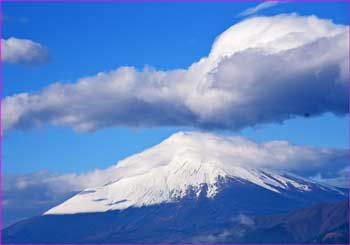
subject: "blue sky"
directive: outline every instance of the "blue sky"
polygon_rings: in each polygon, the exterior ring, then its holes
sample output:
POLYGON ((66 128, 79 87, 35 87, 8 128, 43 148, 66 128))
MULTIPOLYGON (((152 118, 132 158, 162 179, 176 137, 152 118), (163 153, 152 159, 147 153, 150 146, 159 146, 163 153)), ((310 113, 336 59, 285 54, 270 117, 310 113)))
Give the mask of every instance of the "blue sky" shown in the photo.
MULTIPOLYGON (((36 66, 12 64, 3 64, 3 97, 23 92, 37 91, 54 82, 73 82, 82 77, 94 75, 102 71, 109 71, 125 65, 134 66, 141 69, 146 65, 163 70, 185 68, 208 53, 215 38, 226 29, 243 18, 237 15, 247 8, 254 7, 257 3, 248 3, 72 3, 3 3, 3 14, 6 18, 3 24, 3 38, 15 37, 29 39, 46 46, 50 51, 52 58, 48 63, 36 66)), ((53 172, 66 173, 75 172, 79 173, 98 168, 108 167, 120 159, 158 143, 173 133, 182 130, 192 130, 192 128, 168 127, 158 127, 142 129, 114 128, 106 128, 93 132, 78 133, 66 126, 45 126, 38 129, 6 132, 3 143, 3 170, 5 174, 14 174, 31 172, 46 169, 53 172)), ((219 131, 224 134, 240 134, 259 141, 279 139, 289 140, 293 143, 340 148, 346 148, 348 144, 348 124, 347 117, 338 118, 327 112, 323 117, 294 119, 286 121, 283 125, 277 124, 262 125, 255 129, 247 128, 239 132, 219 131)), ((348 24, 348 3, 283 3, 262 11, 258 14, 271 15, 296 12, 301 15, 313 14, 321 18, 332 19, 335 23, 348 24)))

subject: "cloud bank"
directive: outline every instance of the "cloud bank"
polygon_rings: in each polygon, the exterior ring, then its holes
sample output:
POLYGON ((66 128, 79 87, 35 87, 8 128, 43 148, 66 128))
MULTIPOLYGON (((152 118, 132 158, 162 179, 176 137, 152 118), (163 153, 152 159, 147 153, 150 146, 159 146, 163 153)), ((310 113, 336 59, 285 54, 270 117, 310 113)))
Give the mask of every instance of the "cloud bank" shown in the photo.
MULTIPOLYGON (((13 176, 4 176, 2 180, 3 182, 3 196, 4 224, 6 225, 23 218, 41 214, 54 206, 58 205, 78 192, 88 188, 100 186, 120 178, 142 174, 153 168, 157 161, 146 165, 139 155, 134 155, 106 169, 96 170, 82 174, 54 174, 46 171, 42 171, 30 174, 13 176), (24 208, 23 203, 26 204, 24 208)), ((218 150, 217 154, 221 157, 229 157, 252 167, 265 168, 273 169, 279 171, 285 171, 309 178, 313 178, 318 181, 342 187, 348 187, 348 170, 347 162, 348 152, 344 150, 296 145, 286 141, 274 141, 258 143, 242 137, 234 137, 222 138, 214 135, 202 134, 197 136, 199 140, 198 143, 201 144, 201 136, 209 140, 205 141, 208 147, 216 147, 218 150), (230 147, 231 151, 227 151, 227 147, 230 147)), ((151 156, 155 154, 152 148, 143 153, 143 156, 151 156)), ((168 140, 174 140, 177 139, 173 137, 168 140)), ((159 153, 159 148, 155 151, 159 153)))
POLYGON ((37 65, 48 62, 50 59, 50 55, 47 47, 44 46, 39 43, 34 42, 30 40, 24 39, 19 39, 13 37, 6 39, 1 39, 2 62, 17 64, 32 65, 37 65))
POLYGON ((239 15, 240 16, 247 16, 255 14, 260 11, 265 9, 270 8, 278 4, 278 1, 268 1, 261 3, 254 7, 246 9, 247 10, 242 11, 239 15))
POLYGON ((316 116, 328 112, 344 116, 348 111, 348 30, 346 26, 335 24, 328 20, 320 19, 314 16, 304 17, 293 14, 270 17, 257 17, 248 19, 236 24, 217 37, 208 56, 191 65, 188 69, 180 70, 159 71, 148 67, 140 71, 132 67, 122 67, 106 73, 102 72, 95 76, 81 78, 75 83, 67 84, 55 83, 35 93, 23 93, 3 98, 3 130, 20 129, 29 129, 47 124, 72 126, 76 131, 94 131, 102 128, 123 126, 136 128, 141 127, 172 126, 188 126, 206 129, 220 129, 235 130, 266 123, 279 123, 297 116, 316 116))

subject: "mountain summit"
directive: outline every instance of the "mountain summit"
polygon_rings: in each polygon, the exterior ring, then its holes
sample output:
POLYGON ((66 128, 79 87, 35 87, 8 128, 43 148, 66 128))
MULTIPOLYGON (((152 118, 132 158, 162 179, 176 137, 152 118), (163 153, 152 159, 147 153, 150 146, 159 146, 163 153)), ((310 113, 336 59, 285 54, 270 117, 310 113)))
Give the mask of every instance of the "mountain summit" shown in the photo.
MULTIPOLYGON (((214 199, 220 191, 223 191, 233 184, 250 186, 282 196, 286 195, 309 196, 315 193, 330 193, 334 195, 343 195, 342 191, 332 187, 319 184, 292 174, 265 168, 268 161, 284 164, 285 158, 291 160, 289 156, 279 155, 278 151, 282 151, 286 142, 280 141, 265 143, 258 149, 254 143, 242 137, 222 137, 207 133, 185 132, 179 132, 150 149, 119 162, 116 166, 112 167, 104 185, 87 189, 81 192, 65 202, 47 211, 44 215, 55 214, 66 214, 100 212, 125 209, 131 207, 139 207, 165 203, 177 202, 184 198, 191 196, 195 198, 204 197, 210 199, 214 199)), ((288 151, 294 148, 290 145, 288 151)))

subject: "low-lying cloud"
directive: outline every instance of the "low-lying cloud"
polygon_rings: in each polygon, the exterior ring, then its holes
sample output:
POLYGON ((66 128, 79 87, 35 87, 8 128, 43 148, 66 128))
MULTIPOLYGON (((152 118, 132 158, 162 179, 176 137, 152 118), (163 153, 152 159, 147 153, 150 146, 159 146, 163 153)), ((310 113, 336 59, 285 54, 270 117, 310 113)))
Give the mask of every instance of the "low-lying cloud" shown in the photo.
POLYGON ((24 39, 20 39, 13 37, 6 39, 1 39, 2 62, 17 64, 29 65, 30 66, 42 64, 48 62, 50 59, 50 54, 48 48, 39 43, 30 40, 24 39))
POLYGON ((122 67, 109 72, 101 72, 95 76, 81 78, 75 83, 67 84, 55 83, 35 93, 23 93, 3 98, 3 130, 28 129, 48 124, 72 126, 76 131, 93 131, 103 128, 124 126, 132 128, 166 126, 188 126, 206 129, 224 129, 233 131, 265 123, 280 123, 288 119, 300 116, 313 117, 329 112, 342 116, 348 113, 348 28, 314 16, 304 17, 294 14, 269 17, 260 17, 250 18, 234 25, 217 37, 208 56, 191 65, 188 69, 180 70, 159 71, 148 67, 141 71, 131 67, 122 67))
POLYGON ((228 239, 238 237, 242 237, 245 233, 247 228, 252 227, 254 227, 255 223, 254 219, 242 213, 241 213, 236 216, 232 217, 230 220, 232 223, 232 227, 217 231, 216 233, 206 234, 194 237, 191 242, 191 243, 198 244, 204 244, 227 243, 228 239), (233 229, 238 225, 243 225, 246 229, 233 229))
POLYGON ((51 208, 63 202, 89 186, 89 181, 91 185, 98 185, 103 183, 103 178, 98 173, 102 170, 97 170, 86 174, 56 174, 45 171, 41 171, 19 175, 4 175, 2 179, 2 192, 3 226, 5 227, 17 221, 27 218, 42 214, 51 208))

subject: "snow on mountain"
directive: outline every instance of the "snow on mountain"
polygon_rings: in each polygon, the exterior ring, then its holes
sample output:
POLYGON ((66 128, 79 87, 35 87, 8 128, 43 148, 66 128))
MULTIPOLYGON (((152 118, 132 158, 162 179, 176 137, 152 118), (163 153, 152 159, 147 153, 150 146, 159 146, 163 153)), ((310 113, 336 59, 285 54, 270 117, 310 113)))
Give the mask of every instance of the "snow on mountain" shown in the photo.
MULTIPOLYGON (((250 183, 275 193, 291 189, 301 192, 310 192, 316 185, 321 189, 342 194, 338 189, 316 183, 293 175, 272 170, 265 170, 268 161, 280 163, 298 161, 300 157, 293 151, 300 150, 297 146, 288 146, 287 151, 285 147, 286 142, 273 142, 263 143, 262 147, 257 148, 254 142, 241 137, 222 137, 211 134, 179 132, 159 144, 143 152, 130 157, 120 162, 106 171, 106 183, 102 186, 86 189, 65 202, 49 210, 44 214, 67 214, 97 212, 125 209, 129 207, 140 207, 154 204, 174 202, 186 196, 191 189, 197 197, 204 193, 207 198, 214 198, 220 190, 220 181, 229 179, 244 183, 250 183)), ((314 158, 311 150, 308 157, 314 158)))

